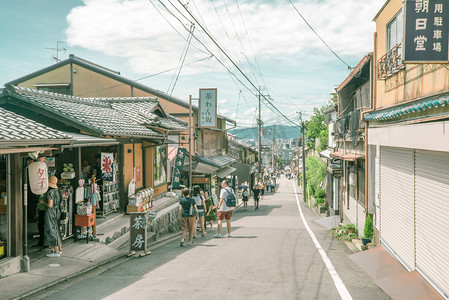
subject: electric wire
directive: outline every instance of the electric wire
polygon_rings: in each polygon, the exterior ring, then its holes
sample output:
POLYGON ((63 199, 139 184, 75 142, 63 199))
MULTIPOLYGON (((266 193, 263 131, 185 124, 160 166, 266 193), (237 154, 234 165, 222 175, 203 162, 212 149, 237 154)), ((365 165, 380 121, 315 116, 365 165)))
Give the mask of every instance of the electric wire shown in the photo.
POLYGON ((336 57, 350 69, 351 67, 332 50, 328 45, 321 37, 313 28, 303 16, 299 11, 291 0, 288 0, 291 4, 295 10, 308 26, 313 32, 324 44, 336 57))
MULTIPOLYGON (((192 18, 202 29, 205 33, 219 49, 234 66, 240 73, 250 84, 254 88, 258 91, 259 91, 257 87, 254 84, 242 70, 234 61, 224 50, 212 36, 202 25, 197 19, 190 11, 181 1, 182 0, 177 0, 183 7, 192 18)), ((300 126, 292 121, 289 119, 275 106, 263 95, 261 95, 275 110, 289 122, 296 126, 300 126)))

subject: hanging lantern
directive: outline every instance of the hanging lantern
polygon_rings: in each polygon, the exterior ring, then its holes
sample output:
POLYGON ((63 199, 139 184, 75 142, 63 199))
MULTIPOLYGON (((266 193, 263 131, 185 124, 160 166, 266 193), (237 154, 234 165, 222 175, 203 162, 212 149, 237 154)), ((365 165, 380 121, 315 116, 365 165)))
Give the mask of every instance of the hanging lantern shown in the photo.
POLYGON ((43 162, 39 160, 39 161, 31 163, 28 168, 30 187, 32 193, 36 195, 41 195, 48 191, 48 174, 47 165, 43 162))

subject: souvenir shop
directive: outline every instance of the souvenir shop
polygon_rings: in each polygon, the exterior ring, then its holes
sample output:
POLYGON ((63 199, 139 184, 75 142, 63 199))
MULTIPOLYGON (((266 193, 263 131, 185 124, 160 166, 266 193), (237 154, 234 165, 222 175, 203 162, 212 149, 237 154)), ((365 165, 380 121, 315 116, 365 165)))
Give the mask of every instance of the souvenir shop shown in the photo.
MULTIPOLYGON (((84 216, 93 214, 99 217, 104 217, 111 213, 116 212, 120 209, 120 201, 118 167, 118 151, 119 147, 115 141, 110 143, 116 143, 111 145, 91 146, 63 145, 59 151, 54 151, 51 156, 45 156, 45 163, 47 166, 49 177, 55 175, 58 179, 58 188, 61 193, 61 222, 60 226, 62 239, 65 240, 77 234, 78 238, 82 238, 86 237, 87 231, 87 226, 76 226, 76 215, 80 215, 84 216), (76 234, 75 227, 79 230, 76 234)), ((38 214, 37 209, 38 197, 31 197, 30 208, 36 210, 29 215, 28 222, 35 223, 38 214)), ((40 236, 37 232, 37 226, 35 225, 33 237, 40 236)), ((92 225, 92 233, 95 234, 95 221, 95 217, 92 225)), ((29 229, 33 230, 33 225, 31 225, 29 229)))

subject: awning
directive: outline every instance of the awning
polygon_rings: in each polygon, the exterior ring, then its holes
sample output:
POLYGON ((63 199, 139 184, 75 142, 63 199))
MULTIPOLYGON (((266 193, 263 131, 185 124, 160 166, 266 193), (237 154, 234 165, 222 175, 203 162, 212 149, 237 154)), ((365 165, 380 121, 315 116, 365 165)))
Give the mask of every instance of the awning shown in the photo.
POLYGON ((77 133, 63 132, 66 134, 72 137, 71 144, 61 146, 64 148, 86 147, 96 146, 100 146, 115 145, 120 143, 115 139, 111 138, 103 138, 77 133))
POLYGON ((330 153, 330 157, 332 158, 341 159, 347 161, 355 161, 358 159, 364 159, 365 157, 365 156, 361 154, 351 153, 345 153, 338 151, 330 153))
POLYGON ((446 93, 438 96, 433 96, 401 105, 398 105, 391 108, 380 110, 375 111, 368 114, 364 116, 363 120, 368 121, 386 121, 394 119, 403 117, 409 115, 413 113, 417 113, 436 108, 447 106, 449 105, 449 94, 446 93))
MULTIPOLYGON (((211 174, 219 170, 219 169, 213 166, 199 162, 194 162, 192 166, 192 173, 207 174, 211 174)), ((189 171, 189 165, 184 165, 183 171, 189 171)))
POLYGON ((320 151, 320 156, 328 159, 331 159, 330 155, 332 152, 333 151, 326 149, 328 150, 325 150, 321 152, 320 151))
POLYGON ((59 148, 49 147, 23 147, 21 148, 4 148, 0 149, 0 155, 7 154, 26 153, 40 151, 56 150, 59 148))
POLYGON ((229 166, 228 166, 224 168, 215 174, 219 178, 224 178, 229 175, 237 169, 229 166))

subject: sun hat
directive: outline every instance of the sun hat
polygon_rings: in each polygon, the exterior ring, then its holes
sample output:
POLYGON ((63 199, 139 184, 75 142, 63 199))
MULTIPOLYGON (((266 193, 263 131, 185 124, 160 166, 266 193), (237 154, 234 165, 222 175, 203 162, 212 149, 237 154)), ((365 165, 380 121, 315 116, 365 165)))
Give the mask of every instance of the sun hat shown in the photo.
POLYGON ((49 177, 48 182, 49 182, 48 185, 53 188, 58 188, 57 186, 58 178, 55 176, 53 175, 49 177))

